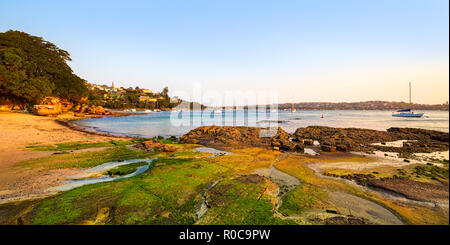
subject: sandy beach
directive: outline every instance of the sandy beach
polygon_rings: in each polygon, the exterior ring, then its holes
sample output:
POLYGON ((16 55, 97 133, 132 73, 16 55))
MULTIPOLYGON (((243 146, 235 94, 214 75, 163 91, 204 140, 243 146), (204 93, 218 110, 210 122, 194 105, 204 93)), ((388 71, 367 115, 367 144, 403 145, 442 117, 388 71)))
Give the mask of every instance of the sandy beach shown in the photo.
MULTIPOLYGON (((53 155, 54 151, 34 151, 26 148, 28 145, 37 143, 44 144, 52 144, 81 141, 94 142, 106 141, 120 139, 124 139, 123 137, 105 136, 92 134, 71 129, 57 122, 58 118, 54 117, 43 117, 25 113, 14 113, 0 112, 0 124, 2 128, 0 131, 0 199, 11 196, 23 197, 28 195, 39 194, 45 189, 56 184, 65 176, 76 173, 78 170, 68 169, 46 171, 45 175, 39 171, 22 171, 18 172, 15 166, 19 162, 30 159, 53 155)), ((89 149, 74 151, 72 153, 83 151, 91 151, 102 150, 102 148, 91 148, 89 149)))

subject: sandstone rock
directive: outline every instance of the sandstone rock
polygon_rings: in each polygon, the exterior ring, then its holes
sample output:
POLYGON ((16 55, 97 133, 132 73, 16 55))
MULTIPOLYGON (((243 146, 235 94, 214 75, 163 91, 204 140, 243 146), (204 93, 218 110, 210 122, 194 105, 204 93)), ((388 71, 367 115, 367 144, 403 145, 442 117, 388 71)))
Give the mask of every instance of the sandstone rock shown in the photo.
POLYGON ((11 105, 0 105, 0 112, 8 112, 12 110, 13 106, 11 105))
POLYGON ((344 152, 348 151, 348 149, 347 145, 342 144, 338 144, 337 146, 336 144, 336 150, 339 151, 344 151, 344 152))
POLYGON ((78 112, 83 113, 87 113, 89 108, 90 107, 86 104, 81 104, 79 108, 78 112))
POLYGON ((41 116, 57 115, 61 113, 62 111, 62 106, 59 98, 53 97, 45 97, 39 105, 34 105, 33 110, 34 113, 41 116))
POLYGON ((90 106, 88 109, 88 113, 90 114, 94 114, 101 115, 105 112, 104 108, 101 106, 90 106))
POLYGON ((172 152, 176 151, 176 148, 173 146, 164 144, 158 141, 150 140, 146 141, 145 141, 136 145, 136 147, 149 151, 154 152, 172 152))
POLYGON ((321 145, 321 150, 325 152, 334 152, 336 151, 336 147, 331 145, 321 145))
POLYGON ((449 190, 448 183, 429 183, 417 181, 406 178, 383 178, 379 179, 375 178, 369 178, 367 184, 367 186, 374 188, 382 189, 388 191, 404 196, 410 199, 422 201, 437 201, 448 200, 449 196, 449 190))
POLYGON ((292 141, 292 136, 280 128, 277 129, 277 133, 272 137, 264 137, 265 134, 261 135, 261 128, 253 127, 240 127, 226 126, 222 127, 218 126, 203 126, 190 131, 190 132, 180 137, 180 143, 202 144, 213 147, 227 147, 231 146, 236 147, 249 147, 247 146, 265 147, 277 150, 302 152, 305 146, 301 143, 292 141))
POLYGON ((204 126, 195 129, 180 137, 180 143, 202 144, 206 145, 223 146, 270 146, 270 138, 260 137, 260 128, 252 127, 238 127, 226 126, 222 127, 218 126, 204 126))
POLYGON ((63 101, 61 101, 61 108, 62 112, 66 112, 70 110, 71 108, 72 110, 73 105, 74 104, 69 101, 65 100, 63 101))
MULTIPOLYGON (((402 153, 403 152, 411 153, 418 152, 428 152, 449 150, 449 133, 430 130, 411 128, 390 128, 386 131, 380 131, 368 129, 350 128, 336 128, 320 126, 310 126, 305 128, 298 128, 294 134, 297 139, 305 138, 319 141, 321 145, 328 145, 321 148, 324 151, 333 151, 334 146, 339 151, 371 151, 376 150, 402 153), (390 147, 386 146, 386 142, 397 140, 409 140, 401 147, 390 147), (372 145, 372 143, 381 143, 381 145, 372 145)), ((310 141, 304 141, 307 145, 310 141)))
POLYGON ((164 145, 164 152, 175 152, 176 150, 177 149, 173 146, 169 145, 164 145))
POLYGON ((298 142, 295 143, 290 140, 291 136, 284 131, 284 130, 279 127, 278 128, 276 135, 271 139, 271 146, 273 147, 277 147, 281 150, 286 151, 290 151, 303 152, 304 150, 304 146, 302 143, 298 142))

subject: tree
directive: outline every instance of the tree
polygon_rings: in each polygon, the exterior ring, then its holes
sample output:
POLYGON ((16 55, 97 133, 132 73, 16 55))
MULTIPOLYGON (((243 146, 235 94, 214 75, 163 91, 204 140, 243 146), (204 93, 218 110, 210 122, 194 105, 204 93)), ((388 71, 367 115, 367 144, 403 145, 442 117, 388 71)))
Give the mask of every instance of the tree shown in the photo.
POLYGON ((11 30, 0 34, 0 97, 5 97, 14 102, 36 102, 46 96, 55 96, 73 101, 77 101, 87 95, 87 91, 86 82, 73 73, 73 72, 66 62, 71 60, 69 53, 67 51, 60 49, 54 44, 44 40, 40 37, 33 36, 23 32, 11 30))
POLYGON ((166 99, 168 99, 169 95, 168 97, 168 91, 169 91, 167 86, 165 87, 164 87, 162 92, 161 95, 166 99))

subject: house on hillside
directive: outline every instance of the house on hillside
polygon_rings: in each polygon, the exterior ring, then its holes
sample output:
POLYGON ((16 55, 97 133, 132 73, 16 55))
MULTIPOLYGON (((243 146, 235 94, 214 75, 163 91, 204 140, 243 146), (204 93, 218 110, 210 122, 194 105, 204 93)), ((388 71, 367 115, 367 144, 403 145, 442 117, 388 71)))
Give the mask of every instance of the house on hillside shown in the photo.
POLYGON ((155 102, 158 100, 155 98, 151 98, 148 96, 140 96, 139 99, 140 102, 155 102))

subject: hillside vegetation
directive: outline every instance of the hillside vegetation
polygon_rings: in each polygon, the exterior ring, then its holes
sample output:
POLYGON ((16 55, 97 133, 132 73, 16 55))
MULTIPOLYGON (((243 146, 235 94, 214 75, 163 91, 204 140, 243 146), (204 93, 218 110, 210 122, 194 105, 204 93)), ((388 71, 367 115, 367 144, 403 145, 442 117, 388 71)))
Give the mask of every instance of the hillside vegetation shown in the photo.
POLYGON ((71 60, 69 53, 50 42, 45 40, 41 37, 33 36, 23 32, 11 30, 0 34, 0 99, 0 103, 10 103, 21 104, 37 102, 46 96, 53 96, 73 101, 78 101, 82 98, 87 95, 87 91, 86 82, 75 74, 66 62, 71 60))

